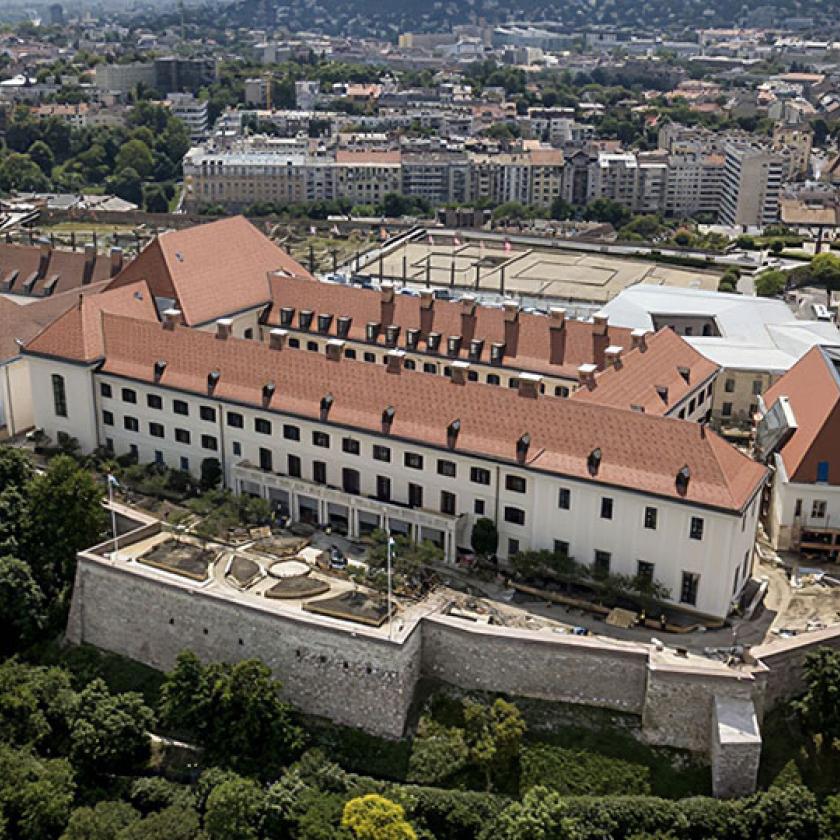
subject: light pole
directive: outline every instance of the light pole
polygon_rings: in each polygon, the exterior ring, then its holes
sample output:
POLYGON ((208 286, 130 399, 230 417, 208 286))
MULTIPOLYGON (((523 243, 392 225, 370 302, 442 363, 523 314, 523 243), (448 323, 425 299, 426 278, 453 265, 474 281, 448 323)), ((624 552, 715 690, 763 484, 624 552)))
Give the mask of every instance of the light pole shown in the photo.
POLYGON ((389 642, 392 638, 392 549, 395 541, 389 532, 387 544, 387 599, 388 621, 388 634, 389 642))

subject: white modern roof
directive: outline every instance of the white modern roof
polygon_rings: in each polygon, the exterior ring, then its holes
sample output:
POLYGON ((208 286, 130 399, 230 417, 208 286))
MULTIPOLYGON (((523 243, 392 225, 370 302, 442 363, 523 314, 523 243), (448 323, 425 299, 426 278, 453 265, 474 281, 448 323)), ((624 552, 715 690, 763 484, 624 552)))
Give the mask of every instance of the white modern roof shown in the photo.
POLYGON ((840 343, 840 332, 832 322, 798 320, 782 300, 683 288, 638 284, 624 290, 601 309, 614 326, 655 330, 654 318, 661 320, 669 316, 706 317, 714 319, 720 336, 684 336, 686 340, 707 358, 724 368, 785 372, 813 345, 835 345, 840 343))

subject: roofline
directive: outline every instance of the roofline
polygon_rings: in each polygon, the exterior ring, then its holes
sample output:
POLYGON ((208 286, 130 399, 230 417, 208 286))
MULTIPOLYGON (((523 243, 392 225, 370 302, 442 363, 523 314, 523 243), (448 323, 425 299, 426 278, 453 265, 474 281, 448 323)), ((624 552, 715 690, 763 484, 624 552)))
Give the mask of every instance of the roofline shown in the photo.
POLYGON ((225 313, 201 322, 187 324, 193 328, 196 329, 216 323, 220 318, 233 317, 255 309, 260 309, 272 303, 271 298, 269 300, 247 306, 240 309, 225 313))
POLYGON ((106 361, 104 356, 97 357, 91 360, 84 360, 74 359, 54 354, 50 354, 31 350, 23 346, 21 356, 27 356, 65 363, 81 367, 96 367, 106 361))
MULTIPOLYGON (((486 454, 462 449, 453 450, 445 446, 402 436, 388 434, 385 438, 431 449, 450 454, 454 453, 477 458, 497 464, 528 470, 536 473, 581 483, 590 483, 598 486, 616 488, 638 495, 662 499, 674 503, 712 511, 726 515, 740 516, 763 487, 767 477, 766 468, 762 478, 743 506, 726 508, 720 506, 677 498, 654 492, 646 492, 622 485, 592 478, 586 478, 548 470, 486 454)), ((153 387, 175 393, 187 393, 223 404, 246 408, 278 416, 285 416, 308 422, 323 423, 318 418, 294 412, 262 407, 248 402, 210 395, 203 392, 169 386, 161 383, 154 383, 147 380, 104 370, 100 368, 97 372, 122 380, 153 387)), ((325 424, 338 429, 350 430, 356 433, 377 434, 372 430, 335 422, 329 422, 325 424)), ((672 421, 674 418, 661 418, 672 421)))

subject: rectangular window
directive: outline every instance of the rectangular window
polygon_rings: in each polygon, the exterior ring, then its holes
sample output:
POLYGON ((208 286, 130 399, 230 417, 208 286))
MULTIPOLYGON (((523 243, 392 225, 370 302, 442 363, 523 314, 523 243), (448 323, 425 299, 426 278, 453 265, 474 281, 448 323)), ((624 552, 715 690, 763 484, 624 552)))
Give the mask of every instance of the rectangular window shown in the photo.
POLYGON ((209 450, 216 451, 218 447, 217 440, 214 436, 208 435, 202 435, 201 440, 201 444, 202 448, 209 450))
POLYGON ((658 512, 657 508, 649 506, 645 508, 644 519, 644 528, 654 530, 657 528, 658 512))
POLYGON ((211 422, 215 422, 216 418, 216 412, 215 408, 209 406, 201 405, 200 408, 200 418, 205 421, 211 422))
POLYGON ((312 436, 312 442, 314 446, 324 448, 329 448, 330 444, 330 438, 327 433, 319 431, 313 431, 312 436))
POLYGON ((491 476, 490 471, 486 469, 478 467, 472 467, 470 470, 470 480, 474 483, 485 485, 489 485, 491 476))
POLYGON ((185 472, 189 472, 190 468, 190 463, 189 458, 185 456, 180 456, 180 467, 181 471, 185 472))
POLYGON ((287 456, 288 476, 296 478, 300 478, 302 474, 301 467, 301 458, 295 455, 290 454, 287 456))
POLYGON ((519 540, 512 538, 508 539, 508 556, 510 557, 514 556, 519 553, 520 549, 520 544, 519 540))
POLYGON ((735 389, 735 381, 731 378, 727 378, 724 385, 724 389, 726 393, 733 393, 735 389))
POLYGON ((254 419, 254 426, 255 432, 266 435, 270 435, 272 431, 272 426, 270 421, 260 417, 254 419))
POLYGON ((317 484, 327 484, 327 470, 325 461, 313 461, 313 481, 317 484))
POLYGON ((384 476, 376 476, 376 497, 381 501, 390 501, 391 497, 391 482, 389 478, 384 476))
POLYGON ((300 429, 296 426, 289 424, 283 424, 283 435, 284 439, 295 441, 300 441, 300 429))
POLYGON ((822 500, 814 500, 812 503, 812 508, 811 517, 818 519, 825 518, 827 506, 826 501, 822 500))
POLYGON ((408 503, 410 507, 423 507, 423 486, 413 483, 408 483, 408 503))
POLYGON ((346 437, 342 439, 342 451, 348 454, 356 455, 360 455, 360 442, 356 439, 346 437))
POLYGON ((423 469, 423 456, 419 454, 410 452, 406 452, 404 456, 404 464, 407 468, 418 469, 423 469))
POLYGON ((127 403, 136 404, 137 400, 136 392, 132 389, 128 388, 122 388, 121 392, 122 400, 127 403))
POLYGON ((504 520, 509 523, 519 525, 525 525, 525 511, 519 508, 511 506, 506 506, 504 509, 504 520))
POLYGON ((520 493, 525 493, 527 485, 526 479, 520 476, 512 475, 506 475, 505 480, 505 486, 508 491, 520 493))
POLYGON ((134 432, 139 432, 139 422, 137 418, 129 416, 124 416, 124 428, 129 431, 134 432))
POLYGON ((149 434, 154 437, 161 438, 165 437, 164 427, 161 423, 151 422, 149 424, 149 434))
POLYGON ((189 412, 189 408, 187 403, 182 400, 177 399, 173 401, 173 409, 174 413, 185 416, 188 416, 189 412))
POLYGON ((163 406, 163 401, 161 396, 156 394, 147 394, 147 406, 152 409, 158 410, 162 410, 163 406))
POLYGON ((190 444, 191 438, 190 433, 188 430, 180 428, 176 428, 174 433, 175 435, 175 440, 180 443, 186 444, 190 444))
POLYGON ((683 572, 681 585, 680 602, 692 605, 696 605, 699 585, 700 575, 695 573, 683 572))
POLYGON ((386 462, 390 462, 391 458, 391 451, 389 447, 378 445, 374 445, 372 449, 373 458, 376 460, 386 462))
POLYGON ((569 488, 561 487, 558 492, 558 508, 565 510, 570 510, 570 499, 571 493, 569 488))
POLYGON ((154 460, 156 464, 161 466, 165 465, 164 457, 163 452, 159 450, 155 450, 154 455, 154 460))
POLYGON ((271 450, 263 447, 259 448, 259 464, 261 470, 269 472, 273 470, 273 455, 271 450))
POLYGON ((232 451, 235 456, 241 456, 241 443, 237 441, 232 441, 232 451))
POLYGON ((648 583, 652 583, 654 578, 654 564, 646 561, 638 560, 637 563, 637 578, 641 581, 648 583))
POLYGON ((762 384, 761 380, 754 380, 752 384, 752 394, 756 396, 760 395, 762 391, 762 384))
POLYGON ((818 482, 827 483, 829 480, 829 461, 820 461, 817 466, 816 481, 818 482))
POLYGON ((723 402, 722 405, 721 412, 722 416, 726 417, 730 417, 732 414, 732 402, 723 402))
POLYGON ((112 398, 112 389, 110 384, 106 383, 100 383, 100 393, 102 397, 107 398, 112 398))
POLYGON ((344 468, 342 471, 342 487, 345 492, 355 495, 360 494, 360 482, 359 473, 357 470, 349 468, 344 468))
POLYGON ((600 512, 601 518, 611 520, 613 517, 613 499, 608 497, 602 497, 601 502, 601 510, 600 512))
POLYGON ((447 491, 442 491, 440 501, 440 509, 442 513, 450 515, 456 515, 456 495, 447 491))
POLYGON ((437 471, 439 475, 456 478, 457 471, 455 462, 443 459, 438 459, 437 464, 437 471))
POLYGON ((690 524, 690 538, 696 540, 703 540, 704 520, 700 517, 692 517, 690 524))
POLYGON ((244 419, 242 414, 237 412, 227 411, 227 426, 234 428, 244 428, 244 419))
POLYGON ((611 557, 611 553, 609 552, 599 550, 595 550, 594 556, 593 571, 596 576, 605 577, 610 573, 611 557))
POLYGON ((474 513, 479 516, 483 516, 485 513, 485 501, 482 499, 474 499, 474 513))
POLYGON ((567 541, 559 540, 554 540, 553 549, 555 554, 559 554, 565 556, 569 556, 569 544, 567 541))
POLYGON ((107 410, 103 410, 102 416, 103 416, 103 425, 114 426, 114 417, 113 413, 107 410))
POLYGON ((52 374, 52 384, 54 404, 54 411, 57 417, 67 417, 67 411, 66 390, 64 377, 58 374, 52 374))

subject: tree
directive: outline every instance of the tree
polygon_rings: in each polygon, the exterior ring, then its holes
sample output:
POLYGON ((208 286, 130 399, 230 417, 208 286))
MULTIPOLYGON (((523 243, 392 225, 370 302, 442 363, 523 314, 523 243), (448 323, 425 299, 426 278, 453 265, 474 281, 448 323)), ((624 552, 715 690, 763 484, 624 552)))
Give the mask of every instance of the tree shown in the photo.
POLYGON ((820 837, 824 840, 840 840, 840 795, 834 795, 826 798, 823 804, 820 820, 820 837))
POLYGON ((24 556, 28 558, 35 578, 48 598, 59 595, 67 589, 73 577, 77 552, 98 542, 106 525, 107 517, 101 505, 102 492, 90 474, 79 467, 72 457, 60 455, 51 460, 45 472, 37 475, 28 483, 29 515, 24 556))
POLYGON ((111 177, 106 180, 106 189, 110 192, 119 197, 134 204, 141 205, 143 200, 142 189, 142 180, 140 175, 135 169, 128 167, 119 171, 115 176, 111 177))
POLYGON ((541 786, 536 786, 527 791, 521 802, 514 802, 502 811, 496 820, 487 827, 481 836, 483 840, 519 840, 524 837, 533 840, 577 840, 584 836, 577 822, 569 817, 567 807, 558 793, 541 786))
POLYGON ((776 296, 782 292, 786 286, 787 278, 786 274, 782 271, 778 270, 767 270, 757 275, 754 283, 757 296, 768 297, 772 297, 776 296))
POLYGON ((158 812, 149 814, 142 819, 131 824, 118 835, 118 840, 159 840, 164 837, 168 840, 196 840, 205 836, 201 831, 199 815, 194 808, 182 805, 172 805, 158 812))
POLYGON ((261 826, 265 809, 265 794, 260 786, 254 780, 236 776, 226 780, 214 787, 207 799, 204 821, 205 829, 211 840, 261 840, 261 826))
POLYGON ((49 146, 41 140, 38 140, 29 148, 27 153, 32 161, 38 166, 45 176, 50 177, 55 163, 55 157, 49 146))
POLYGON ((342 827, 349 830, 357 840, 416 840, 416 833, 407 820, 402 806, 376 794, 370 794, 352 799, 344 806, 341 823, 342 827))
POLYGON ((480 555, 491 556, 495 554, 498 548, 498 543, 499 537, 498 530, 493 520, 483 517, 477 520, 474 525, 471 536, 471 542, 473 550, 480 555))
POLYGON ((151 174, 154 164, 154 158, 148 145, 140 139, 135 137, 124 144, 117 154, 115 161, 115 170, 133 169, 142 179, 151 174))
POLYGON ((718 289, 719 292, 724 292, 733 293, 737 292, 737 284, 740 277, 740 271, 734 267, 728 267, 720 279, 718 289))
POLYGON ((167 213, 169 208, 169 203, 164 190, 160 184, 145 185, 143 189, 143 203, 147 211, 153 213, 167 213))
POLYGON ((41 170, 27 155, 18 153, 10 153, 2 161, 0 168, 0 190, 10 191, 15 190, 38 192, 48 191, 51 183, 41 170))
POLYGON ((551 219, 564 221, 573 218, 574 214, 574 206, 560 196, 556 196, 553 201, 549 210, 551 219))
POLYGON ((810 264, 811 272, 816 282, 825 286, 829 304, 830 303, 831 293, 835 291, 840 291, 840 256, 826 252, 814 256, 810 264))
POLYGON ((527 729, 517 706, 498 697, 490 706, 466 698, 463 703, 465 730, 465 739, 471 761, 484 772, 487 791, 492 790, 492 781, 494 772, 518 759, 522 737, 527 729))
POLYGON ((0 446, 0 492, 10 487, 22 489, 34 473, 31 462, 28 456, 23 450, 7 446, 0 446))
POLYGON ((46 607, 44 594, 34 579, 28 565, 19 559, 7 555, 0 558, 0 653, 9 654, 26 647, 34 642, 47 623, 46 607))
POLYGON ((154 713, 144 704, 141 694, 133 692, 111 694, 103 680, 95 679, 78 694, 70 722, 70 758, 74 765, 87 775, 126 774, 136 769, 149 758, 149 732, 154 722, 154 713))
POLYGON ((186 650, 178 657, 175 668, 167 676, 161 692, 161 717, 169 727, 190 733, 205 747, 210 758, 246 773, 269 775, 283 766, 298 753, 304 742, 303 732, 294 720, 291 707, 280 698, 281 683, 273 679, 269 668, 257 660, 245 660, 232 665, 218 663, 202 666, 194 654, 186 650))
POLYGON ((604 198, 599 198, 590 202, 584 209, 584 218, 588 220, 596 221, 610 224, 617 229, 623 226, 630 220, 631 214, 627 208, 620 204, 612 200, 604 198))
POLYGON ((64 832, 61 836, 61 840, 114 840, 118 836, 122 838, 121 832, 139 819, 139 815, 135 809, 127 803, 119 801, 106 801, 99 802, 93 807, 82 807, 74 810, 64 832))
POLYGON ((804 663, 804 676, 807 689, 802 698, 793 705, 801 716, 804 726, 810 733, 822 735, 829 743, 840 738, 840 651, 824 648, 819 648, 806 656, 804 663))

